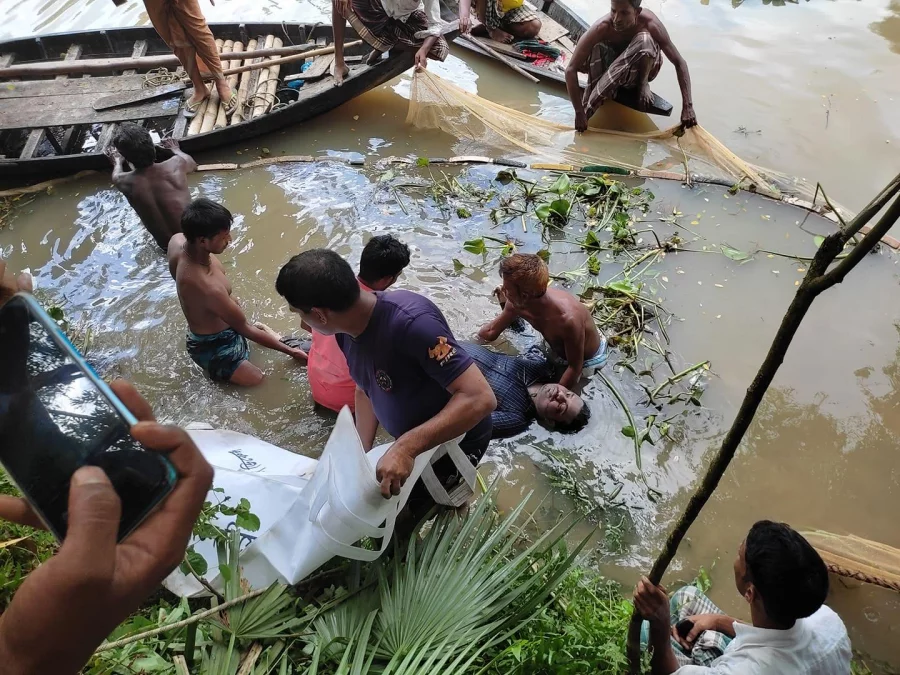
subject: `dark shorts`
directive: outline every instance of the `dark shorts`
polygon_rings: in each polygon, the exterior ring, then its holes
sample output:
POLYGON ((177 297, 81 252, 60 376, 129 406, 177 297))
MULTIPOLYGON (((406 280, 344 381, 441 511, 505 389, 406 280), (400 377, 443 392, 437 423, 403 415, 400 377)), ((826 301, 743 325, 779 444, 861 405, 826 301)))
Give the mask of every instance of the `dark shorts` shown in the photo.
POLYGON ((212 380, 217 381, 228 382, 242 362, 248 360, 250 352, 248 340, 232 329, 228 329, 212 335, 197 335, 193 333, 188 333, 186 346, 188 353, 194 362, 204 369, 212 380))

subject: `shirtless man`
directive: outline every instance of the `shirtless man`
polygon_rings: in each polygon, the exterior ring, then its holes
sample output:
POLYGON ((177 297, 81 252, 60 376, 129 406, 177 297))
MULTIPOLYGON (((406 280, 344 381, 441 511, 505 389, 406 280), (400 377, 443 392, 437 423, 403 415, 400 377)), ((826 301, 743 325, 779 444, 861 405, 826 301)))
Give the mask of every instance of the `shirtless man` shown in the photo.
POLYGON ((564 388, 573 389, 583 375, 589 376, 607 361, 606 341, 600 334, 588 309, 574 296, 567 292, 549 288, 549 271, 543 260, 535 254, 515 254, 503 259, 500 265, 501 289, 506 301, 499 316, 480 330, 478 335, 482 340, 493 341, 519 317, 527 321, 541 334, 554 355, 565 362, 566 368, 559 382, 564 388))
POLYGON ((156 164, 156 150, 148 130, 133 123, 124 123, 119 127, 107 154, 114 166, 112 176, 113 183, 125 196, 159 246, 165 251, 172 236, 181 232, 180 220, 184 209, 191 201, 186 176, 195 170, 197 165, 191 157, 180 150, 176 139, 167 139, 161 145, 172 152, 172 157, 156 164), (124 167, 126 160, 134 170, 127 171, 124 167))
POLYGON ((567 89, 575 111, 575 127, 580 133, 587 129, 589 119, 605 101, 616 97, 620 89, 637 89, 640 109, 648 110, 654 98, 648 83, 658 75, 662 62, 661 52, 671 61, 675 68, 683 102, 681 122, 686 129, 698 124, 692 103, 691 84, 687 64, 674 45, 665 27, 654 13, 641 7, 641 0, 611 0, 611 12, 598 21, 580 38, 566 70, 567 89), (578 79, 578 72, 588 72, 588 87, 582 92, 578 79))
POLYGON ((231 240, 232 215, 225 207, 203 197, 193 201, 185 208, 181 220, 182 234, 175 234, 169 242, 168 255, 170 271, 176 283, 179 300, 188 323, 187 350, 192 359, 215 381, 221 381, 243 386, 256 386, 264 380, 263 372, 249 361, 249 339, 265 347, 282 352, 305 363, 307 354, 280 341, 272 332, 250 324, 237 302, 231 296, 232 288, 224 273, 224 268, 215 256, 226 249, 231 240))

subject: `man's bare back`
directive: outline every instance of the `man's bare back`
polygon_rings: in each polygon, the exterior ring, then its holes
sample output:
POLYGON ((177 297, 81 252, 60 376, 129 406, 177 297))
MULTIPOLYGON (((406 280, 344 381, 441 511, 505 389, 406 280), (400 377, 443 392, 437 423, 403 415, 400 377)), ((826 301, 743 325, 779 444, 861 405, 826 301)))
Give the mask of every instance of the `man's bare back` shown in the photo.
POLYGON ((558 289, 548 288, 544 297, 529 303, 527 307, 513 307, 514 311, 522 318, 530 323, 544 338, 552 350, 562 359, 566 359, 566 343, 574 331, 584 333, 584 358, 588 359, 595 355, 600 347, 600 336, 592 317, 586 306, 570 293, 558 289))
POLYGON ((176 141, 168 139, 162 144, 173 151, 173 156, 165 161, 152 164, 145 168, 125 171, 123 158, 115 149, 110 153, 114 166, 112 178, 115 185, 126 197, 146 228, 163 250, 167 249, 168 242, 173 235, 181 232, 180 219, 185 207, 190 203, 187 174, 195 170, 196 164, 190 156, 180 151, 176 141))
POLYGON ((183 234, 177 233, 170 239, 167 254, 170 272, 175 280, 178 297, 190 330, 197 335, 213 335, 229 328, 228 324, 215 312, 210 308, 209 298, 214 297, 223 291, 231 296, 232 288, 221 263, 215 256, 209 256, 209 265, 204 265, 193 260, 185 249, 186 240, 183 234))

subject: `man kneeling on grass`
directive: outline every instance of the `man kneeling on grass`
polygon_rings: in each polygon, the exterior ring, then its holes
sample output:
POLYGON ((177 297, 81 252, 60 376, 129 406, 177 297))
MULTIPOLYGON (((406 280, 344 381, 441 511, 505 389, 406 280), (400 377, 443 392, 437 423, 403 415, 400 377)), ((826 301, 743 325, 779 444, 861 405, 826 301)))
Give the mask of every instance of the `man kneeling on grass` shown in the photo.
POLYGON ((250 324, 240 306, 232 296, 232 288, 216 255, 223 253, 231 242, 232 215, 225 207, 206 198, 201 198, 189 203, 181 218, 182 234, 175 234, 169 242, 168 255, 170 271, 176 282, 178 298, 188 323, 187 350, 192 359, 214 380, 245 386, 256 386, 264 380, 264 373, 249 361, 249 339, 265 347, 282 352, 304 363, 307 358, 306 352, 283 343, 267 326, 250 324))
POLYGON ((664 589, 642 578, 634 594, 635 607, 648 622, 653 675, 850 675, 851 648, 847 632, 839 616, 824 604, 829 586, 827 567, 818 553, 801 535, 785 524, 761 521, 754 525, 741 545, 734 566, 736 588, 750 607, 751 624, 741 623, 723 613, 693 586, 679 590, 669 599, 664 589))

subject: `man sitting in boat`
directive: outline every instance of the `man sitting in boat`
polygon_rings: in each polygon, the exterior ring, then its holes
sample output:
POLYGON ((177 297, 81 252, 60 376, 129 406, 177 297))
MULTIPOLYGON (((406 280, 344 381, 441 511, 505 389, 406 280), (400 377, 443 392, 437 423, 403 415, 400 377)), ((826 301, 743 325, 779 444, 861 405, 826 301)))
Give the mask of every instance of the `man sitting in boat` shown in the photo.
MULTIPOLYGON (((412 471, 416 456, 463 434, 459 447, 474 466, 486 451, 491 435, 491 414, 497 401, 477 366, 456 341, 441 311, 427 298, 406 290, 374 293, 362 290, 348 263, 337 253, 324 249, 311 249, 294 256, 279 272, 275 288, 304 323, 320 333, 333 335, 347 360, 351 375, 356 384, 356 428, 365 451, 372 449, 379 424, 397 440, 375 466, 383 497, 397 495, 412 471)), ((448 491, 458 484, 458 475, 449 454, 433 464, 435 474, 448 491)), ((425 506, 426 498, 419 484, 413 492, 414 512, 425 506)))
MULTIPOLYGON (((355 398, 356 386, 350 374, 346 359, 333 335, 327 335, 303 326, 313 334, 308 363, 308 378, 313 399, 318 404, 338 412, 346 405, 355 411, 355 398)), ((368 291, 384 291, 395 283, 404 269, 410 262, 409 246, 389 234, 374 236, 365 246, 361 255, 357 281, 362 289, 368 291)))
POLYGON ((172 156, 164 161, 156 163, 156 148, 147 129, 132 123, 123 123, 118 128, 111 144, 106 152, 113 164, 112 182, 121 191, 161 249, 166 252, 171 236, 181 232, 180 222, 183 211, 190 202, 187 175, 195 170, 197 165, 191 157, 180 150, 177 139, 165 139, 161 145, 172 152, 172 156), (123 164, 127 161, 133 170, 126 170, 123 164))
POLYGON ((664 589, 643 578, 634 592, 634 606, 646 622, 642 634, 642 643, 652 648, 651 675, 766 675, 775 673, 797 675, 845 675, 851 673, 851 646, 845 626, 839 616, 824 604, 829 588, 828 570, 821 557, 805 538, 786 524, 760 520, 753 525, 739 549, 734 565, 734 576, 738 592, 749 606, 751 624, 737 621, 721 612, 706 596, 693 586, 682 588, 669 599, 664 589))
POLYGON ((566 70, 567 89, 575 111, 575 128, 579 131, 586 131, 589 120, 604 102, 615 97, 622 90, 637 90, 638 110, 649 110, 654 99, 649 84, 658 75, 662 62, 662 52, 675 66, 683 102, 681 121, 685 129, 694 126, 697 122, 692 103, 691 86, 687 64, 674 45, 665 27, 654 13, 641 7, 641 0, 611 0, 610 13, 595 23, 579 40, 566 70), (582 93, 578 79, 578 72, 588 72, 588 84, 582 93))
MULTIPOLYGON (((473 30, 473 34, 485 34, 494 40, 503 43, 510 43, 516 40, 525 40, 537 37, 542 27, 542 23, 537 12, 522 0, 476 0, 476 15, 481 25, 473 30)), ((470 12, 471 0, 459 0, 459 20, 460 32, 467 33, 471 24, 470 12)))
POLYGON ((201 71, 205 71, 213 76, 220 101, 224 103, 228 116, 233 112, 237 104, 237 95, 231 89, 224 76, 218 49, 197 0, 143 0, 150 20, 156 31, 174 53, 191 80, 195 92, 185 104, 185 117, 194 117, 203 101, 210 95, 201 71))
POLYGON ((179 300, 188 323, 187 350, 193 361, 201 367, 212 380, 246 386, 256 386, 264 380, 263 372, 249 361, 249 339, 265 347, 282 352, 300 361, 306 362, 307 354, 278 340, 271 332, 250 324, 240 306, 232 296, 232 289, 221 264, 215 256, 222 253, 231 242, 232 215, 225 207, 205 198, 199 198, 190 203, 184 211, 181 221, 183 234, 175 234, 169 242, 168 255, 170 271, 175 280, 179 300))
POLYGON ((582 376, 589 377, 607 361, 607 342, 599 332, 587 307, 572 294, 562 290, 549 288, 549 271, 543 260, 535 254, 514 254, 503 259, 500 264, 503 294, 506 302, 499 316, 479 331, 479 338, 489 342, 495 341, 517 318, 522 318, 541 333, 548 347, 548 356, 556 359, 565 369, 558 383, 568 389, 575 388, 582 376))
POLYGON ((417 68, 427 68, 427 58, 444 61, 449 53, 449 45, 441 35, 439 28, 445 24, 440 17, 439 0, 332 0, 332 20, 334 35, 334 78, 336 86, 341 86, 343 79, 349 75, 349 69, 345 64, 343 52, 345 22, 349 22, 361 38, 373 48, 367 62, 374 65, 382 55, 396 47, 403 49, 416 49, 415 64, 417 68), (416 33, 428 32, 424 39, 417 38, 416 33))
POLYGON ((525 431, 535 418, 556 432, 573 433, 583 429, 590 417, 590 409, 582 398, 570 390, 554 382, 554 368, 546 361, 499 353, 477 344, 465 343, 461 346, 475 362, 491 387, 497 400, 497 406, 492 415, 492 439, 511 437, 525 431))

